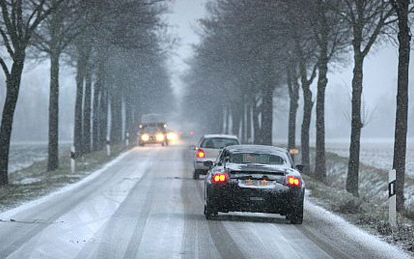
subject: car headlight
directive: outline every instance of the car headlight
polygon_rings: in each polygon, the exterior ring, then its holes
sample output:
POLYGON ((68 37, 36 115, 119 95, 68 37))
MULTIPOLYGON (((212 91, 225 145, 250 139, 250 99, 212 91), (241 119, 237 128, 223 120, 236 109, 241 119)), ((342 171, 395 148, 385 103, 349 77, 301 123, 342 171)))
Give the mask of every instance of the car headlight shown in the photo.
POLYGON ((167 134, 167 139, 170 140, 176 140, 178 137, 176 133, 172 132, 171 132, 167 134))
POLYGON ((164 135, 162 134, 157 134, 156 136, 156 140, 159 141, 163 141, 164 139, 164 135))
POLYGON ((147 134, 145 134, 141 136, 141 140, 144 141, 148 141, 149 139, 149 135, 147 134))

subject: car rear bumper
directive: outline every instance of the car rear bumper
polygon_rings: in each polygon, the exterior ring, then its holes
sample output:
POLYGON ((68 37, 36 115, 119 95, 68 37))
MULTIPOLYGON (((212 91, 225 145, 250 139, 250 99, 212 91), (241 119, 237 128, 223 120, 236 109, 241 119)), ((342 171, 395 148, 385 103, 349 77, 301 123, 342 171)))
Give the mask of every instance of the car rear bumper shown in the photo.
POLYGON ((292 206, 294 206, 303 199, 303 192, 305 191, 300 188, 290 188, 285 186, 281 186, 271 189, 241 188, 237 186, 210 185, 207 185, 207 202, 219 212, 239 211, 244 212, 251 212, 274 213, 285 215, 291 210, 292 206))
POLYGON ((207 172, 209 169, 209 167, 206 167, 204 164, 204 162, 209 161, 213 161, 210 159, 206 159, 200 160, 202 159, 198 159, 194 161, 194 169, 197 170, 202 170, 207 172))

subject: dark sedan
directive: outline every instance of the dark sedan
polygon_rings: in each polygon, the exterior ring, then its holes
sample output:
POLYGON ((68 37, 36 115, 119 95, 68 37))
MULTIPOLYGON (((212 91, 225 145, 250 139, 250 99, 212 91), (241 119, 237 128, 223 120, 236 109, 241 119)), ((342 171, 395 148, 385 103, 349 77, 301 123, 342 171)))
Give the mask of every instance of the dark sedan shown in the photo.
POLYGON ((270 146, 248 145, 237 145, 224 148, 215 162, 209 161, 204 163, 211 168, 205 180, 204 197, 204 214, 208 220, 220 212, 240 211, 245 212, 253 212, 274 213, 283 215, 294 224, 301 224, 303 219, 303 208, 305 188, 305 184, 298 169, 295 167, 290 155, 285 149, 270 146))

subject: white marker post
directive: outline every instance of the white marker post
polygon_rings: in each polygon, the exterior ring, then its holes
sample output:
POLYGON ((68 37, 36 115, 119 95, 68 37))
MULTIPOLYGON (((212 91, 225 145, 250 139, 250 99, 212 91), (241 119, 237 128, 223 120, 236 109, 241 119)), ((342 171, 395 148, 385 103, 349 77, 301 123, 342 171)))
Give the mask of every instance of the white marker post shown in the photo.
POLYGON ((127 131, 126 136, 126 145, 128 148, 129 144, 129 134, 127 131))
POLYGON ((388 185, 389 197, 389 222, 392 227, 395 227, 396 225, 396 197, 395 193, 396 179, 396 173, 395 169, 389 171, 389 181, 388 185))
POLYGON ((110 140, 108 137, 106 144, 107 155, 108 157, 111 156, 111 149, 110 140))
POLYGON ((293 147, 289 149, 289 153, 290 153, 293 160, 295 163, 295 158, 299 153, 299 149, 297 147, 293 147))
POLYGON ((75 148, 72 144, 71 149, 71 170, 72 174, 75 173, 76 169, 76 157, 75 148))

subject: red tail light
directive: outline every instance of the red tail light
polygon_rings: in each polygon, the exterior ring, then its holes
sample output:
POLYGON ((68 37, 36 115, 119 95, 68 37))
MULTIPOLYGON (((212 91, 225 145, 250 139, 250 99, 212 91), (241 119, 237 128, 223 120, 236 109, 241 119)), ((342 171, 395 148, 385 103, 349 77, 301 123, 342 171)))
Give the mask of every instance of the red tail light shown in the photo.
POLYGON ((206 156, 205 152, 203 151, 205 150, 199 149, 198 148, 197 155, 195 155, 199 158, 205 158, 206 156))
POLYGON ((291 176, 288 176, 286 179, 286 185, 290 186, 291 187, 301 187, 301 180, 302 179, 291 176))
POLYGON ((229 181, 229 177, 228 174, 215 174, 212 179, 212 183, 219 184, 224 184, 228 182, 229 181))

